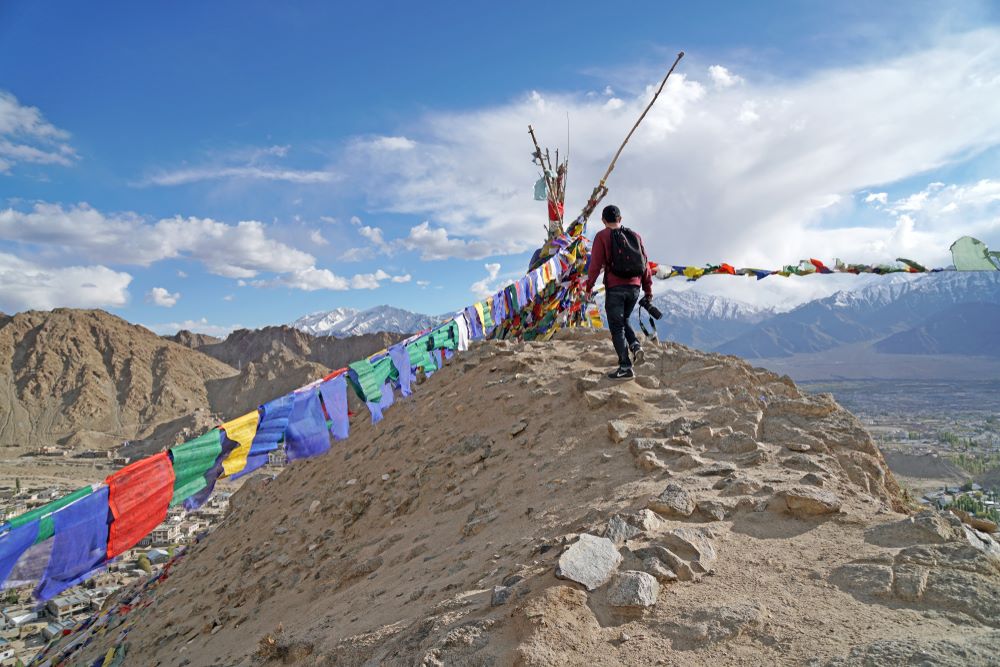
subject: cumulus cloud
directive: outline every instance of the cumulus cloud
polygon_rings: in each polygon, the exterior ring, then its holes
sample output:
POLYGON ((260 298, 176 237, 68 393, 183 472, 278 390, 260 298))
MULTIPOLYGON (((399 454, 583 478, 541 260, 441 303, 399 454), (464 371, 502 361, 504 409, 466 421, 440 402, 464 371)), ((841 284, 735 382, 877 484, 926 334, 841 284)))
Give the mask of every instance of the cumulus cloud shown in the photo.
MULTIPOLYGON (((864 229, 851 222, 850 207, 856 195, 968 157, 1000 142, 1000 31, 992 28, 940 37, 932 46, 901 55, 810 72, 790 80, 746 78, 740 83, 732 72, 741 63, 726 63, 706 72, 677 71, 627 148, 608 184, 611 192, 605 203, 619 204, 628 223, 643 233, 651 258, 668 263, 702 264, 723 261, 746 266, 775 266, 820 253, 853 261, 886 261, 907 252, 919 258, 939 256, 938 235, 929 232, 926 203, 909 232, 892 219, 864 229)), ((532 200, 531 189, 535 174, 527 160, 526 125, 532 123, 542 143, 554 148, 565 133, 566 113, 572 120, 573 147, 566 215, 573 217, 603 172, 615 148, 648 101, 660 75, 651 73, 644 88, 629 90, 627 81, 610 81, 622 106, 613 109, 604 97, 577 93, 537 92, 498 106, 458 112, 429 114, 409 125, 412 148, 390 154, 360 140, 347 149, 345 172, 364 174, 363 187, 374 205, 387 211, 420 215, 428 221, 411 229, 401 243, 426 259, 491 257, 536 248, 545 219, 545 205, 532 200)), ((953 237, 975 226, 953 217, 953 237)))
POLYGON ((730 72, 726 67, 719 65, 713 65, 708 68, 710 77, 715 87, 719 89, 728 88, 743 82, 743 78, 730 72))
POLYGON ((240 324, 223 325, 213 324, 203 317, 197 320, 186 320, 178 322, 144 325, 149 329, 160 335, 172 335, 181 330, 186 330, 196 333, 220 337, 224 337, 236 329, 243 328, 240 324))
POLYGON ((496 284, 496 280, 501 268, 501 263, 488 263, 483 266, 487 272, 487 277, 473 283, 470 287, 470 291, 475 294, 478 298, 483 298, 495 293, 499 290, 500 285, 496 284))
POLYGON ((8 173, 17 163, 53 164, 69 166, 77 159, 76 151, 68 144, 69 133, 46 121, 39 109, 21 104, 14 95, 0 90, 0 174, 8 173))
POLYGON ((104 266, 70 266, 58 268, 46 268, 9 254, 0 253, 0 311, 13 312, 28 309, 49 309, 57 307, 70 307, 89 308, 122 306, 127 305, 129 294, 127 289, 132 279, 131 274, 116 271, 104 266))
POLYGON ((314 264, 315 257, 277 241, 268 235, 266 226, 257 220, 228 224, 207 218, 181 217, 165 218, 150 224, 134 213, 107 215, 83 203, 65 209, 61 204, 37 203, 29 213, 10 208, 0 211, 0 236, 8 240, 43 246, 49 251, 58 251, 73 257, 84 257, 99 262, 146 266, 165 259, 186 257, 200 261, 210 273, 232 278, 253 278, 261 271, 282 272, 314 264))
POLYGON ((477 259, 518 251, 531 247, 503 239, 474 241, 450 237, 448 231, 442 227, 432 228, 430 222, 426 221, 411 228, 407 237, 401 240, 401 245, 410 250, 420 252, 422 260, 440 260, 452 258, 477 259))
POLYGON ((155 305, 168 308, 172 307, 177 303, 181 296, 180 292, 170 293, 167 289, 160 287, 153 287, 146 295, 146 301, 155 305))
POLYGON ((880 204, 884 207, 887 203, 888 199, 888 193, 884 192, 879 192, 877 193, 870 193, 864 198, 865 203, 871 203, 880 204))
POLYGON ((345 291, 351 289, 365 289, 372 290, 381 287, 381 283, 387 280, 394 283, 408 282, 410 278, 409 274, 394 276, 380 269, 372 273, 356 274, 350 278, 337 275, 326 269, 319 269, 315 267, 310 267, 293 271, 270 280, 251 281, 250 284, 255 287, 285 287, 307 291, 327 290, 334 291, 345 291))
POLYGON ((316 245, 327 245, 329 242, 323 237, 322 233, 318 230, 313 230, 310 234, 309 238, 312 243, 316 245))

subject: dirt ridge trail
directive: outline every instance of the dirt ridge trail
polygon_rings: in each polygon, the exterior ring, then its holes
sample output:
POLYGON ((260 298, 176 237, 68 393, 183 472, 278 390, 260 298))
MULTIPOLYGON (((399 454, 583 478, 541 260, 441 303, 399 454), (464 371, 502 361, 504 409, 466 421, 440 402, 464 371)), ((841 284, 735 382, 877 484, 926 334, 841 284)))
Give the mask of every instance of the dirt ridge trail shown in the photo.
MULTIPOLYGON (((353 417, 351 435, 324 456, 294 463, 280 477, 251 479, 231 500, 230 513, 216 531, 188 551, 164 581, 127 615, 127 665, 622 665, 903 664, 917 651, 943 664, 974 664, 1000 641, 993 600, 1000 599, 1000 549, 992 539, 940 514, 906 515, 896 482, 864 427, 828 395, 804 396, 789 379, 727 357, 671 344, 651 346, 634 382, 614 384, 602 375, 614 359, 607 335, 576 330, 545 343, 487 343, 474 346, 394 405, 375 426, 364 412, 353 417)), ((119 632, 112 629, 73 658, 85 665, 111 647, 119 632)))

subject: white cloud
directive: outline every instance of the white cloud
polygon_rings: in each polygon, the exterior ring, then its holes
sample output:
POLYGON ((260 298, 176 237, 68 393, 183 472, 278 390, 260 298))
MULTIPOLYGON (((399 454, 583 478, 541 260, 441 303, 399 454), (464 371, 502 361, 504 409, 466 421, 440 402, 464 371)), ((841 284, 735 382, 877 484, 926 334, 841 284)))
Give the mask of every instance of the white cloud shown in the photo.
POLYGON ((214 167, 208 166, 179 169, 170 171, 162 171, 152 175, 141 181, 140 185, 175 186, 203 181, 224 180, 252 180, 279 181, 300 184, 308 184, 329 183, 339 179, 337 174, 328 171, 304 170, 257 166, 233 167, 214 167))
POLYGON ((402 136, 384 136, 378 137, 371 141, 371 145, 376 149, 388 151, 402 151, 411 150, 417 145, 414 141, 402 136))
POLYGON ((719 65, 713 65, 708 68, 709 74, 715 87, 718 89, 728 88, 743 82, 743 78, 737 75, 732 74, 726 67, 719 65))
POLYGON ((187 257, 200 261, 210 273, 233 278, 252 278, 262 271, 283 272, 314 264, 314 257, 277 241, 268 235, 266 226, 257 220, 228 224, 207 218, 183 217, 166 218, 150 224, 134 213, 107 216, 83 203, 67 209, 58 204, 38 203, 27 213, 10 208, 0 211, 0 236, 8 240, 43 246, 50 252, 59 252, 68 257, 83 257, 100 262, 146 266, 165 259, 187 257))
POLYGON ((78 158, 75 151, 67 142, 69 134, 46 121, 37 108, 23 105, 10 93, 0 91, 0 174, 8 173, 17 163, 54 164, 69 166, 78 158))
POLYGON ((146 301, 155 305, 168 308, 172 307, 177 303, 181 296, 180 292, 170 293, 167 289, 160 287, 153 287, 146 295, 146 301))
POLYGON ((127 273, 118 272, 104 266, 72 266, 57 268, 46 268, 9 254, 0 253, 0 310, 12 312, 28 309, 49 309, 57 307, 69 307, 88 308, 123 306, 127 304, 129 295, 127 289, 133 277, 127 273))
POLYGON ((888 199, 888 194, 885 192, 879 192, 877 193, 870 193, 864 198, 865 203, 873 203, 880 204, 884 207, 887 203, 888 199))
POLYGON ((231 302, 235 300, 235 295, 233 294, 228 294, 223 297, 223 301, 231 302))
POLYGON ((410 278, 409 274, 394 276, 381 269, 377 269, 374 273, 356 274, 350 278, 337 275, 326 269, 320 269, 313 267, 297 270, 270 280, 260 280, 249 283, 255 287, 284 287, 308 291, 326 290, 337 291, 345 291, 351 289, 367 289, 372 290, 381 287, 382 282, 388 280, 395 283, 409 282, 410 278))
POLYGON ((291 146, 283 145, 253 147, 233 150, 210 156, 204 164, 159 170, 146 176, 136 184, 142 186, 175 186, 208 181, 270 181, 303 185, 333 183, 342 177, 334 171, 327 169, 305 169, 289 167, 283 161, 289 154, 291 146))
MULTIPOLYGON (((984 29, 941 37, 930 46, 903 55, 810 72, 785 80, 770 76, 722 88, 714 84, 731 79, 740 62, 726 63, 726 74, 676 72, 621 157, 608 185, 612 191, 605 202, 619 204, 628 223, 643 233, 651 258, 668 263, 700 264, 723 261, 744 266, 775 266, 819 253, 852 261, 885 261, 909 253, 919 260, 945 259, 948 242, 929 232, 926 206, 916 218, 912 233, 896 229, 894 223, 861 228, 848 221, 854 196, 969 157, 1000 142, 1000 30, 984 29), (745 110, 750 124, 733 122, 745 110)), ((411 123, 414 148, 389 155, 362 141, 350 146, 343 172, 359 175, 356 183, 381 210, 422 216, 428 221, 411 229, 401 243, 426 259, 491 257, 538 247, 546 215, 544 204, 532 201, 531 186, 536 175, 527 160, 526 124, 532 123, 542 143, 554 148, 564 135, 567 111, 572 119, 573 153, 566 214, 572 218, 604 171, 615 148, 647 102, 662 73, 654 73, 645 88, 629 90, 626 81, 610 81, 624 105, 617 109, 606 108, 606 98, 578 93, 531 93, 503 105, 451 113, 432 113, 411 123)), ((977 227, 950 214, 952 239, 977 227)))
POLYGON ((327 245, 329 242, 323 237, 322 233, 318 230, 313 230, 310 234, 309 238, 312 243, 316 245, 327 245))
POLYGON ((470 291, 474 293, 477 297, 485 297, 497 292, 500 286, 496 282, 497 277, 501 269, 501 263, 488 263, 483 266, 487 272, 487 276, 481 280, 477 281, 470 286, 470 291))
POLYGON ((224 337, 233 331, 243 327, 239 324, 225 325, 218 325, 209 323, 206 317, 196 320, 186 320, 179 322, 145 325, 149 329, 160 335, 172 335, 181 330, 186 330, 196 333, 220 337, 224 337))
POLYGON ((424 288, 425 288, 431 284, 430 281, 424 280, 417 280, 416 283, 419 287, 424 288))
POLYGON ((430 222, 426 221, 411 228, 407 237, 401 240, 401 244, 409 250, 420 251, 422 260, 439 260, 451 258, 476 259, 513 252, 523 249, 519 245, 506 240, 502 241, 469 241, 450 237, 445 228, 430 228, 430 222))
POLYGON ((188 274, 184 271, 182 270, 178 270, 176 275, 180 278, 187 278, 188 274))
POLYGON ((358 228, 358 231, 361 236, 365 238, 374 246, 378 249, 384 252, 389 250, 389 246, 386 242, 383 235, 383 230, 377 227, 373 227, 365 225, 358 228))

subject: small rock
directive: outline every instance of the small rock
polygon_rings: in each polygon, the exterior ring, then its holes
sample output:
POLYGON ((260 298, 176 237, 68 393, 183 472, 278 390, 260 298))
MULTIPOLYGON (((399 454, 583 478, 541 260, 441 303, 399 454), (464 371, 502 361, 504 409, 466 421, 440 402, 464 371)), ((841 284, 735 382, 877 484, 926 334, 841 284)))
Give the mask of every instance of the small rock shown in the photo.
POLYGON ((661 536, 661 540, 668 550, 689 561, 693 571, 701 574, 708 572, 716 560, 717 556, 715 549, 707 535, 701 530, 693 528, 678 528, 661 536))
POLYGON ((735 472, 736 468, 733 464, 725 462, 716 462, 695 471, 695 474, 701 476, 726 476, 735 472))
POLYGON ((975 529, 986 533, 994 533, 998 532, 998 525, 992 521, 971 515, 966 512, 954 507, 948 509, 962 521, 962 522, 975 529))
POLYGON ((620 420, 612 420, 608 422, 608 431, 611 441, 615 443, 619 443, 623 441, 628 437, 629 427, 627 423, 620 420))
POLYGON ((659 582, 651 575, 644 572, 632 570, 619 573, 614 579, 608 589, 608 601, 610 605, 616 607, 647 608, 656 604, 659 591, 659 582))
POLYGON ((283 535, 287 533, 288 531, 287 527, 283 526, 278 526, 274 529, 273 533, 276 535, 283 535))
POLYGON ((604 536, 612 541, 617 545, 622 545, 628 540, 640 535, 642 531, 636 527, 627 523, 625 519, 620 515, 616 514, 610 519, 604 532, 604 536))
POLYGON ((840 498, 834 493, 810 487, 800 486, 778 492, 769 505, 769 509, 780 511, 785 511, 797 517, 808 517, 838 512, 842 504, 840 498))
POLYGON ((512 595, 513 588, 509 586, 496 585, 493 589, 491 600, 491 606, 500 606, 506 603, 512 595))
POLYGON ((353 478, 345 482, 345 486, 351 486, 357 484, 358 480, 355 478, 353 478))
POLYGON ((633 554, 644 562, 651 558, 659 561, 667 568, 673 571, 679 580, 684 581, 693 581, 697 578, 695 573, 689 563, 665 547, 660 545, 652 545, 633 550, 633 554))
POLYGON ((390 475, 387 473, 385 473, 381 475, 382 482, 383 481, 387 481, 390 479, 390 475))
POLYGON ((651 472, 658 470, 663 470, 667 468, 666 464, 659 460, 653 452, 644 452, 636 458, 636 464, 640 469, 651 472))
POLYGON ((636 381, 639 386, 648 389, 658 389, 661 385, 660 379, 658 377, 650 375, 644 375, 636 377, 636 381))
POLYGON ((825 482, 823 478, 814 473, 808 473, 800 479, 800 483, 808 484, 821 487, 824 486, 825 482))
POLYGON ((597 389, 599 385, 599 379, 595 377, 582 377, 577 379, 575 386, 578 393, 583 394, 591 390, 597 389))
POLYGON ((827 468, 809 456, 805 454, 798 453, 787 457, 781 460, 782 465, 785 467, 805 472, 829 472, 827 468))
POLYGON ((669 516, 679 515, 680 516, 690 516, 693 512, 696 505, 694 499, 683 488, 676 484, 670 483, 658 497, 648 502, 647 507, 652 510, 662 515, 669 516))
POLYGON ((631 640, 631 636, 627 633, 624 631, 622 631, 619 636, 619 640, 621 643, 625 643, 631 640))
POLYGON ((755 480, 738 475, 732 475, 717 481, 713 488, 721 491, 723 496, 744 495, 751 495, 760 491, 762 487, 760 483, 755 480))
POLYGON ((656 513, 648 509, 644 509, 624 516, 625 521, 642 531, 649 533, 655 533, 662 529, 664 522, 656 513))
POLYGON ((667 567, 657 558, 649 557, 642 561, 643 571, 651 575, 662 583, 671 582, 678 580, 677 574, 667 567))
POLYGON ((787 449, 796 452, 807 452, 811 450, 810 445, 804 443, 798 442, 790 442, 785 445, 787 449))
POLYGON ((584 533, 579 535, 578 541, 571 545, 560 557, 555 576, 562 579, 567 579, 582 584, 589 590, 594 590, 608 581, 623 559, 615 545, 610 539, 584 533))
POLYGON ((308 513, 311 514, 315 513, 319 508, 321 504, 319 500, 313 500, 310 504, 308 508, 308 513))
POLYGON ((613 459, 613 455, 607 452, 602 452, 601 457, 601 458, 603 462, 607 462, 613 459))
POLYGON ((609 397, 609 393, 604 390, 590 390, 583 393, 589 408, 594 409, 602 408, 607 406, 609 397))
POLYGON ((515 437, 525 431, 528 425, 526 421, 522 420, 517 423, 511 428, 511 436, 515 437))
POLYGON ((697 510, 711 519, 715 521, 721 521, 725 519, 730 507, 721 502, 716 500, 704 500, 697 503, 697 510))

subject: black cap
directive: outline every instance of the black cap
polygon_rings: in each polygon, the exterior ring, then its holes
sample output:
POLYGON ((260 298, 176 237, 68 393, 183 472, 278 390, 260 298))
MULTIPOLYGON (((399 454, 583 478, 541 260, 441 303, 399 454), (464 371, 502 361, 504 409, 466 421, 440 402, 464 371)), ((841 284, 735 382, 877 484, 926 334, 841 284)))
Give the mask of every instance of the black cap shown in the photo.
POLYGON ((618 207, 614 205, 609 205, 604 208, 602 212, 602 221, 610 223, 616 223, 621 221, 621 213, 618 207))

